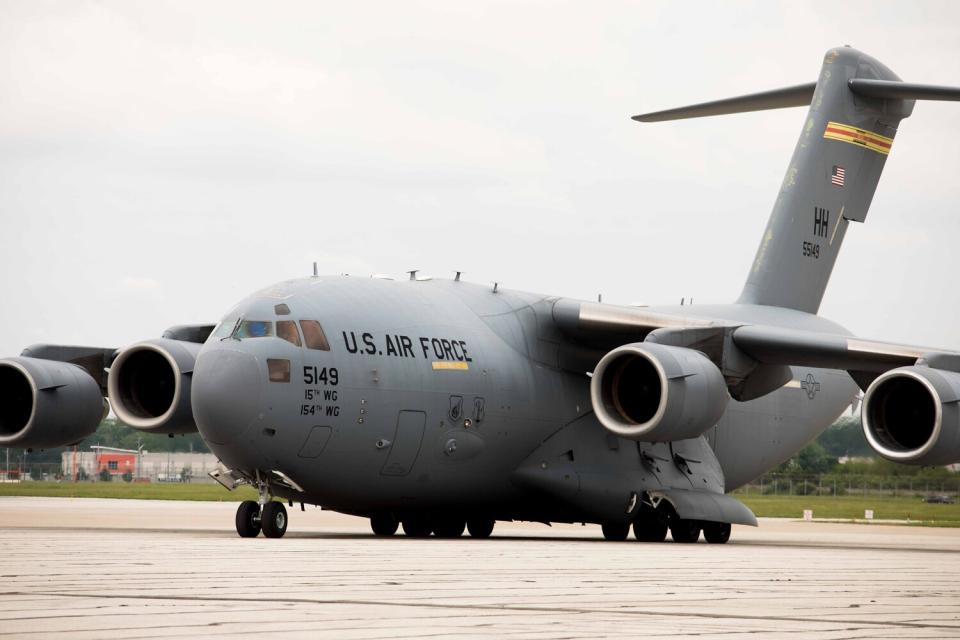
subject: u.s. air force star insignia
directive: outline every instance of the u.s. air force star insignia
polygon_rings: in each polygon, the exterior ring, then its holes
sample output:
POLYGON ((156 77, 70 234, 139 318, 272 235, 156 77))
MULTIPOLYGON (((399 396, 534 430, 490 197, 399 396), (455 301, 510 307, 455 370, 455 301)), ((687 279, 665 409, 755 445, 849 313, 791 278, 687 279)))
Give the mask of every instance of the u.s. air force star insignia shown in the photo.
POLYGON ((801 388, 806 392, 808 399, 813 400, 815 397, 816 393, 820 391, 821 385, 814 377, 812 373, 808 373, 807 377, 801 381, 801 388))

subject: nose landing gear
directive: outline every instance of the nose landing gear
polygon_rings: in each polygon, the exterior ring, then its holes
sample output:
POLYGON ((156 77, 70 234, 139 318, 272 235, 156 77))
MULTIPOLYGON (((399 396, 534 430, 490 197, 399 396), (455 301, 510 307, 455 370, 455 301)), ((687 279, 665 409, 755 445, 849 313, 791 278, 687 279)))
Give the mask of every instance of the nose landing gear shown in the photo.
POLYGON ((281 503, 274 501, 268 502, 261 507, 257 502, 248 500, 241 503, 237 509, 235 522, 237 532, 240 537, 249 538, 257 537, 262 531, 264 536, 268 538, 282 538, 287 529, 288 519, 285 506, 281 503))
POLYGON ((261 530, 261 513, 260 506, 256 501, 249 500, 241 503, 237 509, 235 522, 237 532, 240 537, 249 538, 257 537, 261 530))
POLYGON ((264 536, 270 538, 282 538, 286 531, 288 520, 285 506, 281 502, 272 501, 265 504, 262 509, 257 502, 248 500, 241 503, 237 509, 235 522, 237 532, 240 537, 249 538, 257 537, 262 531, 264 536))
POLYGON ((280 502, 272 501, 268 483, 261 480, 258 471, 256 479, 259 496, 259 501, 248 500, 241 503, 237 509, 235 523, 237 532, 240 537, 250 538, 257 537, 262 530, 264 536, 268 538, 282 538, 286 531, 288 519, 285 506, 280 502))
POLYGON ((285 506, 280 502, 272 501, 266 503, 263 508, 261 514, 261 525, 264 536, 270 538, 280 538, 286 533, 288 519, 285 506))

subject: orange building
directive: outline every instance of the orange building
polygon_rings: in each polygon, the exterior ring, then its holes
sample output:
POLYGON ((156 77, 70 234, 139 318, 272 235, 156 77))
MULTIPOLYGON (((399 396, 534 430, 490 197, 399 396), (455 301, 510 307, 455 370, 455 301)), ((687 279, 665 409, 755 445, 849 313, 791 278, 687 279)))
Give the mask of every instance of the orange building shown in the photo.
POLYGON ((127 452, 111 451, 104 448, 99 450, 96 455, 97 467, 97 474, 101 473, 105 468, 112 475, 120 475, 127 473, 135 474, 136 468, 136 452, 127 452))

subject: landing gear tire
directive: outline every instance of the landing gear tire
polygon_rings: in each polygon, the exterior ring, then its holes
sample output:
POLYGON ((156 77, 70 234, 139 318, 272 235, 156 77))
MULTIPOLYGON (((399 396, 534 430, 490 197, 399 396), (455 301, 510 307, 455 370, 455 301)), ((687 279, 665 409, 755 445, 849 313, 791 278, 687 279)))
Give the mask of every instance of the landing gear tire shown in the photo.
POLYGON ((399 521, 391 514, 376 514, 370 518, 372 532, 377 536, 386 537, 392 536, 397 532, 399 525, 399 521))
POLYGON ((635 520, 633 524, 633 530, 635 538, 639 541, 644 542, 663 542, 666 538, 668 527, 667 523, 661 518, 654 515, 648 517, 635 520))
POLYGON ((467 529, 471 537, 480 539, 490 537, 495 525, 495 521, 492 519, 482 519, 472 519, 467 521, 467 529))
POLYGON ((286 532, 288 520, 286 510, 283 504, 275 501, 265 503, 261 516, 261 524, 264 536, 268 538, 281 538, 286 532))
POLYGON ((606 523, 601 525, 604 538, 609 541, 623 541, 627 539, 630 529, 630 524, 606 523))
POLYGON ((728 523, 709 522, 704 524, 703 529, 704 538, 708 543, 717 544, 725 544, 730 539, 731 531, 731 525, 728 523))
POLYGON ((257 537, 261 530, 261 513, 260 506, 257 502, 248 500, 241 502, 236 513, 235 523, 237 532, 240 537, 247 538, 257 537))
POLYGON ((439 538, 456 538, 462 536, 467 522, 462 519, 453 518, 449 519, 444 519, 434 522, 432 529, 435 536, 439 538))
POLYGON ((674 542, 685 543, 696 543, 699 539, 701 528, 699 522, 694 520, 678 519, 673 522, 670 526, 671 535, 674 542))
POLYGON ((429 522, 423 518, 414 517, 402 519, 402 527, 405 535, 409 537, 420 538, 425 538, 430 536, 431 532, 431 527, 429 522))

